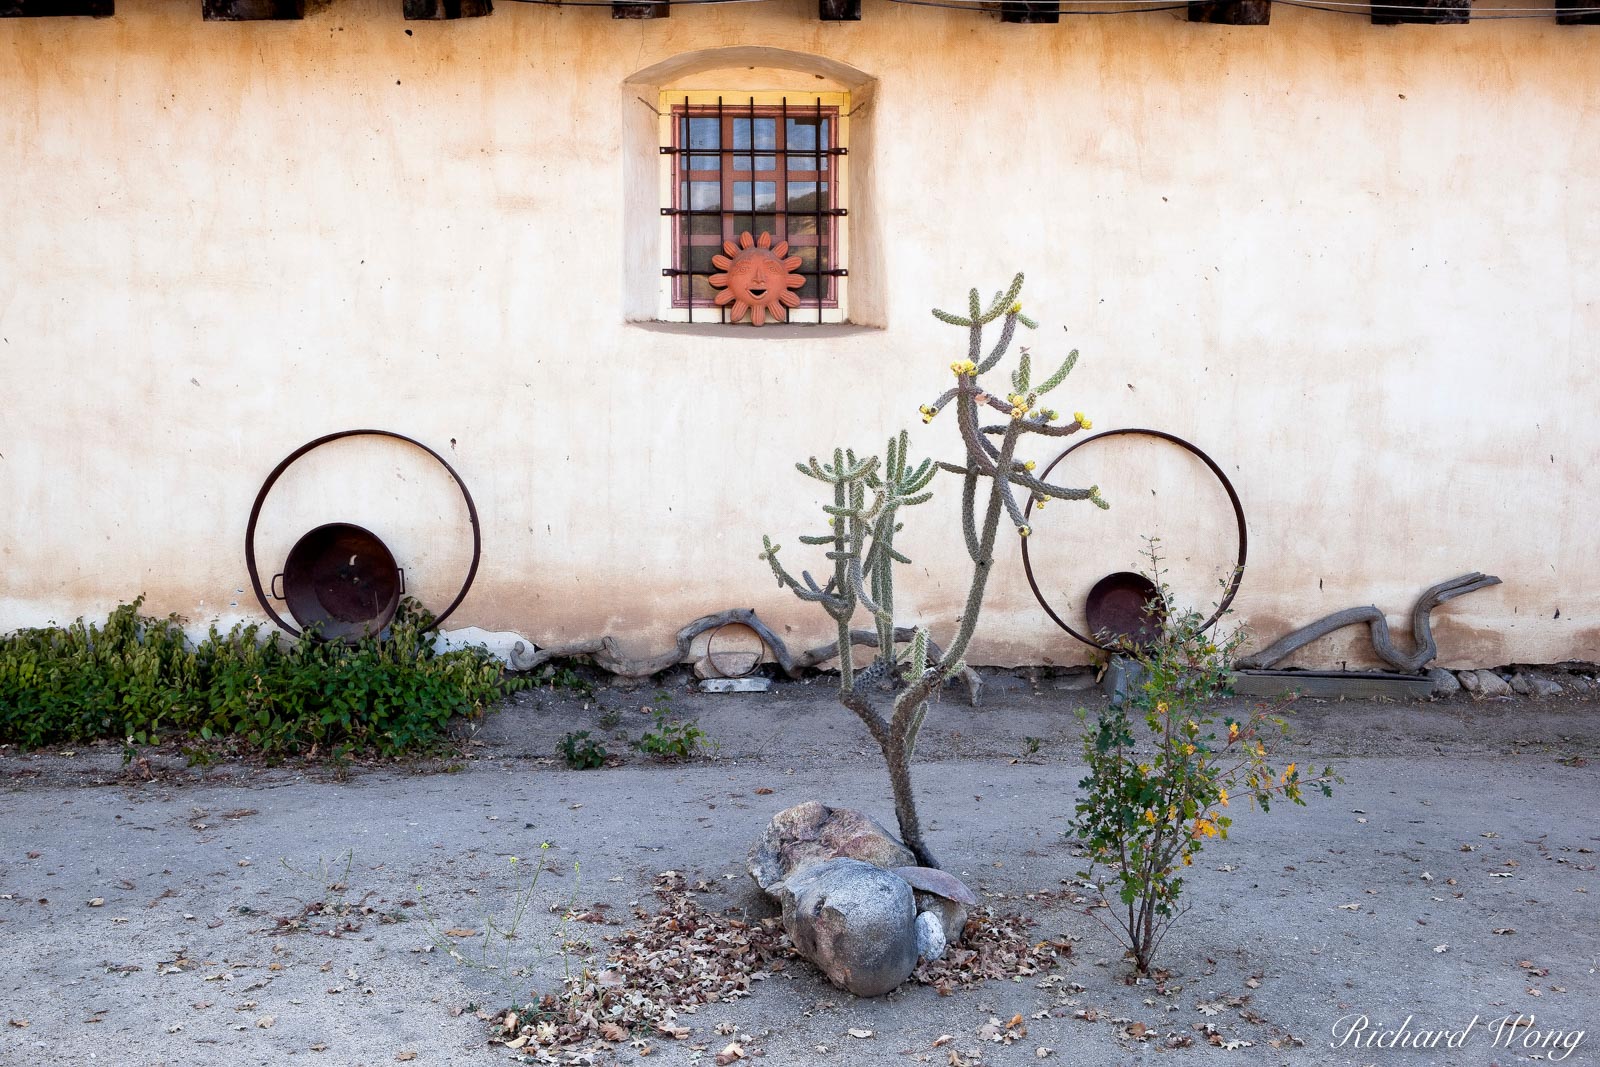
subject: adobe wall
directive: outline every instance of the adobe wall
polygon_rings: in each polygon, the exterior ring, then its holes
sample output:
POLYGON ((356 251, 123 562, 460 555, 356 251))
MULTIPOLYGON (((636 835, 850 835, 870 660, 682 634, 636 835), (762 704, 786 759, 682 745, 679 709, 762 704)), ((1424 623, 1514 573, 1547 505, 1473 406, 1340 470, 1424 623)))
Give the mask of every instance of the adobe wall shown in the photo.
MULTIPOLYGON (((757 555, 765 531, 803 560, 795 534, 820 527, 818 486, 793 472, 793 461, 845 442, 866 450, 908 425, 916 452, 956 456, 949 418, 922 426, 916 408, 942 390, 963 338, 927 313, 1026 271, 1035 358, 1084 353, 1055 407, 1086 410, 1099 428, 1149 425, 1190 438, 1218 459, 1238 487, 1250 520, 1250 565, 1237 616, 1267 638, 1334 609, 1376 602, 1398 623, 1423 586, 1477 568, 1506 580, 1437 612, 1444 666, 1600 659, 1600 556, 1595 550, 1600 257, 1597 31, 1532 20, 1384 29, 1350 18, 1280 7, 1266 29, 1188 25, 1178 11, 1017 27, 975 14, 868 1, 863 22, 822 24, 806 0, 676 9, 667 21, 612 21, 607 10, 505 4, 489 19, 404 23, 398 1, 342 0, 293 23, 203 24, 195 2, 124 0, 115 19, 0 20, 0 487, 0 629, 97 613, 135 595, 200 622, 258 616, 242 565, 244 521, 261 478, 300 442, 342 427, 392 427, 441 449, 469 481, 484 521, 484 566, 455 623, 523 633, 543 644, 612 632, 632 652, 656 651, 683 621, 730 606, 752 607, 803 645, 828 633, 821 615, 777 589, 757 555), (877 286, 868 329, 701 332, 627 322, 630 280, 660 269, 658 251, 625 218, 639 122, 624 82, 675 55, 741 44, 808 52, 865 73, 870 143, 852 154, 854 271, 877 286)), ((1178 590, 1203 603, 1235 552, 1226 501, 1198 464, 1152 446, 1110 445, 1074 456, 1068 482, 1098 482, 1113 509, 1054 504, 1034 522, 1043 584, 1071 611, 1099 575, 1137 565, 1140 534, 1162 535, 1178 590)), ((426 601, 447 600, 466 562, 464 519, 449 482, 423 458, 386 445, 349 443, 299 465, 270 500, 260 533, 268 572, 302 530, 339 518, 383 534, 426 601)), ((908 520, 907 612, 947 631, 966 589, 952 483, 908 520)), ((1008 536, 975 660, 1067 664, 1085 658, 1037 609, 1008 536)), ((1318 645, 1301 663, 1366 663, 1355 633, 1318 645)))

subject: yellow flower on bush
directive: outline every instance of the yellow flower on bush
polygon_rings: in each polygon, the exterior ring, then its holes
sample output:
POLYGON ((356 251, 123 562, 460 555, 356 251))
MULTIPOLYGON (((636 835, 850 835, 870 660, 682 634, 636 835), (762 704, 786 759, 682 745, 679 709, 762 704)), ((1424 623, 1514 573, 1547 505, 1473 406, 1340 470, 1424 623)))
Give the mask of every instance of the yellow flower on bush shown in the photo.
POLYGON ((1157 822, 1157 815, 1153 809, 1147 808, 1144 814, 1144 818, 1147 823, 1153 825, 1157 822))
POLYGON ((1239 725, 1236 721, 1229 724, 1228 735, 1228 740, 1231 742, 1237 740, 1239 736, 1239 725))
POLYGON ((1219 800, 1222 806, 1226 807, 1229 806, 1229 794, 1225 788, 1221 788, 1219 791, 1219 800))

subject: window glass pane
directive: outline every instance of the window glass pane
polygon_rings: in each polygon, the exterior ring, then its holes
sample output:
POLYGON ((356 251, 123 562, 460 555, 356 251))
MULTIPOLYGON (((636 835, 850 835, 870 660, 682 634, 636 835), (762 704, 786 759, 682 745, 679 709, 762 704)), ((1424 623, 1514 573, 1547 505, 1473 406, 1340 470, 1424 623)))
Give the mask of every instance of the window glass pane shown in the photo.
POLYGON ((825 154, 831 145, 829 117, 791 117, 786 124, 786 144, 789 154, 788 165, 790 169, 812 170, 829 168, 830 158, 825 154), (819 149, 822 156, 818 160, 819 149))
POLYGON ((819 201, 818 182, 788 181, 787 186, 788 197, 787 210, 791 212, 814 212, 820 209, 827 209, 828 182, 821 183, 821 195, 819 201))
MULTIPOLYGON (((716 291, 710 284, 706 277, 697 276, 689 279, 694 303, 697 308, 702 306, 709 307, 713 306, 716 291)), ((707 320, 712 317, 708 313, 707 320)), ((700 314, 696 312, 697 320, 700 314)))
MULTIPOLYGON (((693 117, 680 120, 680 145, 693 149, 720 149, 720 133, 718 121, 713 117, 693 117)), ((719 165, 719 156, 715 154, 679 156, 685 169, 716 170, 719 165)))
MULTIPOLYGON (((796 272, 805 277, 805 285, 796 291, 801 296, 803 303, 815 304, 818 298, 819 286, 825 300, 830 290, 830 279, 826 277, 818 278, 814 272, 818 270, 818 248, 813 245, 795 247, 790 254, 799 256, 802 260, 802 265, 796 272)), ((830 265, 829 249, 824 245, 821 250, 821 269, 828 269, 830 265)))
MULTIPOLYGON (((770 151, 776 148, 777 119, 773 117, 735 118, 733 122, 733 146, 737 153, 749 153, 765 149, 770 151)), ((771 155, 736 155, 731 162, 741 170, 776 170, 776 157, 771 155)))
POLYGON ((735 212, 772 212, 777 210, 777 182, 733 182, 734 197, 731 207, 735 212))
POLYGON ((694 210, 716 210, 720 208, 721 186, 716 182, 682 182, 680 190, 680 202, 682 206, 694 210))

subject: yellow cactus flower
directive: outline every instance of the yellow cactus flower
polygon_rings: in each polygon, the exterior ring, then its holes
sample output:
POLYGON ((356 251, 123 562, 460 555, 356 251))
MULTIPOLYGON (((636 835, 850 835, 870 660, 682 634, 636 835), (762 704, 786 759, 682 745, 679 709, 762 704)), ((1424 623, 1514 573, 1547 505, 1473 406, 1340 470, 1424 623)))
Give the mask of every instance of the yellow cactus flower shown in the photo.
POLYGON ((1025 413, 1023 409, 1019 407, 1013 407, 1011 410, 1011 417, 1014 419, 1021 419, 1025 413))
POLYGON ((1035 461, 1029 460, 1023 464, 1025 470, 1030 471, 1034 470, 1036 466, 1035 461))
POLYGON ((1031 528, 1027 525, 1023 525, 1018 528, 1019 535, 1025 538, 1031 535, 1031 528))
POLYGON ((1045 506, 1046 500, 1042 498, 1037 501, 1036 505, 1036 509, 1042 510, 1045 506))

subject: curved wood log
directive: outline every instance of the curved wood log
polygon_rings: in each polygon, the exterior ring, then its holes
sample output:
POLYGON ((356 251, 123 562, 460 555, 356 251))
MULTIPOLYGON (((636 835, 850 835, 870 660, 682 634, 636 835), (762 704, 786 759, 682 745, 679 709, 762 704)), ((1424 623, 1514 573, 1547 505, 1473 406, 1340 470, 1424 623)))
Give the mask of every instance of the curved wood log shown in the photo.
MULTIPOLYGON (((586 657, 603 670, 623 678, 646 678, 685 661, 695 637, 729 623, 745 624, 759 635, 782 670, 791 678, 797 678, 807 671, 838 656, 838 639, 797 654, 791 652, 784 641, 763 622, 752 609, 732 609, 694 620, 677 631, 672 649, 646 659, 630 659, 619 650, 613 638, 609 636, 531 650, 519 640, 510 653, 511 668, 521 671, 533 670, 552 659, 586 657)), ((971 706, 978 707, 981 701, 982 679, 970 666, 961 672, 971 706)), ((879 643, 877 632, 869 630, 851 630, 852 644, 876 648, 879 643)), ((911 628, 896 628, 895 641, 911 641, 914 633, 911 628)), ((928 645, 931 659, 942 659, 943 651, 930 639, 928 645)))
POLYGON ((1355 607, 1334 613, 1294 631, 1259 652, 1241 659, 1238 666, 1247 669, 1266 669, 1278 663, 1308 644, 1346 626, 1367 622, 1373 648, 1382 659, 1399 671, 1416 674, 1437 655, 1437 647, 1431 631, 1431 611, 1440 604, 1454 598, 1502 582, 1498 577, 1473 572, 1432 586, 1424 592, 1413 607, 1411 615, 1415 651, 1410 654, 1403 653, 1394 645, 1385 616, 1376 606, 1355 607))

